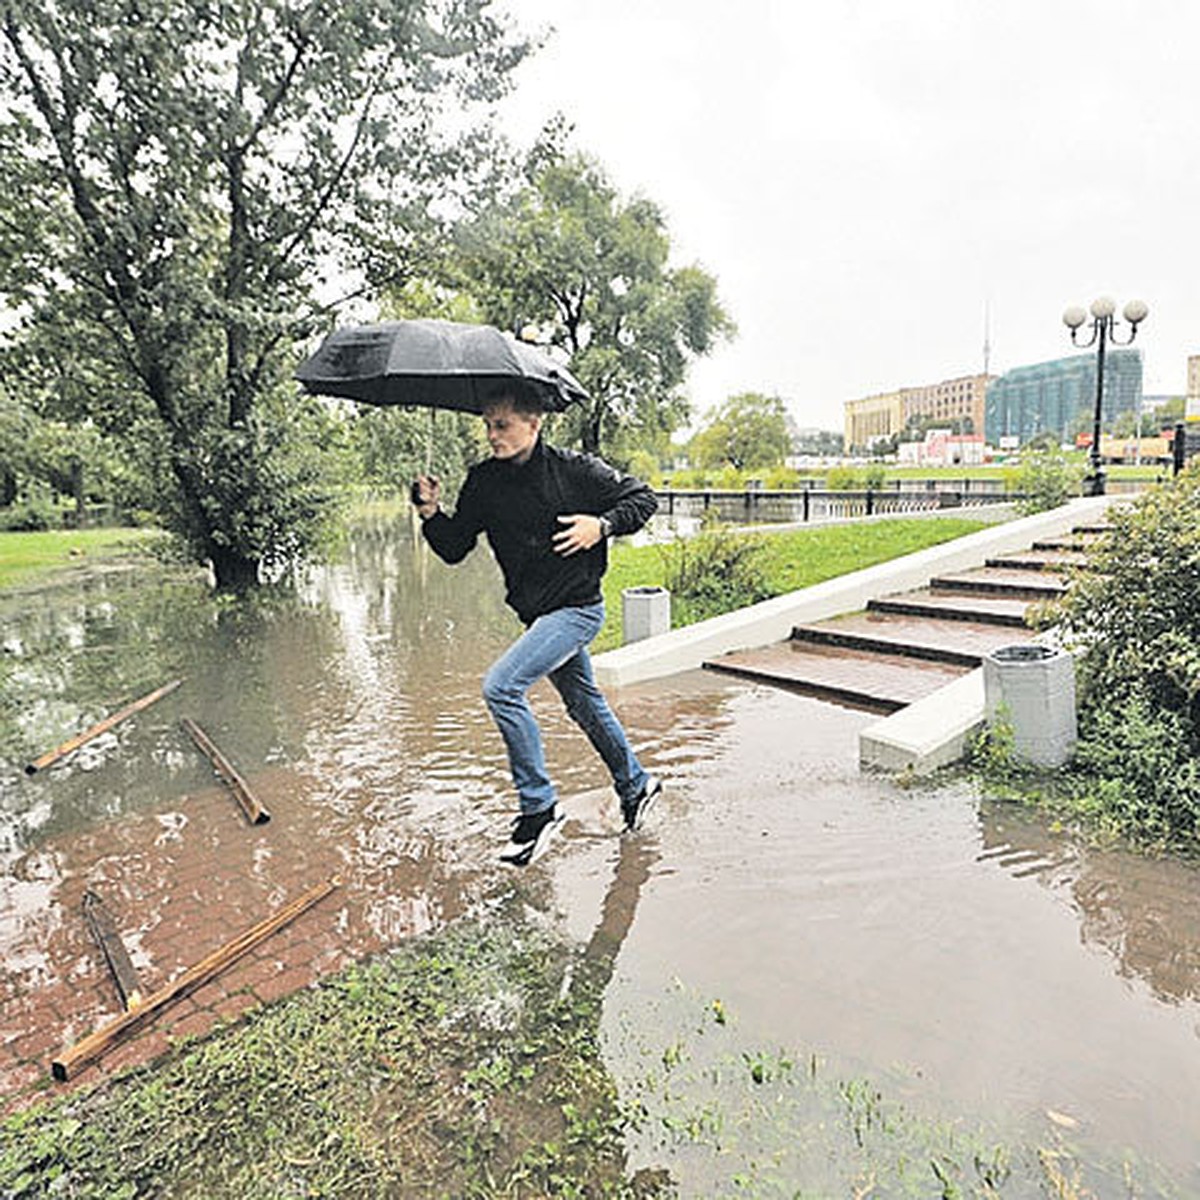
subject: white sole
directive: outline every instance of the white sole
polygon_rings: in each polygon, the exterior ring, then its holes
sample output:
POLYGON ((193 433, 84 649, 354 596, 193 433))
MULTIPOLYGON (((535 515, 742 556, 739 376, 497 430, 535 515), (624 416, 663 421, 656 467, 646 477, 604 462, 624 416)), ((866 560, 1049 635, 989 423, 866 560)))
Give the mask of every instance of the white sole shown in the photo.
POLYGON ((521 867, 530 866, 544 855, 565 821, 566 817, 564 813, 560 813, 544 826, 538 837, 533 844, 527 857, 501 855, 500 860, 504 865, 521 867))

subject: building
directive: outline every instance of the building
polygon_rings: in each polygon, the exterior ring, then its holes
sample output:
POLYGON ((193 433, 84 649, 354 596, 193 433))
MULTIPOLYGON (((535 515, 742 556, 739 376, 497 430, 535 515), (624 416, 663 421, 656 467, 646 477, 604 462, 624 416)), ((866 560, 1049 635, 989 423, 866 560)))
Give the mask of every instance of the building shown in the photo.
POLYGON ((923 442, 902 442, 898 447, 898 461, 903 465, 939 467, 980 465, 985 461, 985 447, 983 434, 956 434, 947 429, 931 429, 926 431, 923 442))
POLYGON ((1187 382, 1187 393, 1185 409, 1185 416, 1188 421, 1200 420, 1200 355, 1191 355, 1188 359, 1187 382))
POLYGON ((870 447, 876 441, 892 437, 903 430, 904 422, 903 406, 900 391, 880 394, 846 402, 844 406, 845 432, 845 450, 870 447))
MULTIPOLYGON (((1095 407, 1097 359, 1096 354, 1083 354, 1015 368, 994 380, 987 389, 984 428, 987 444, 998 447, 1011 447, 1025 443, 1041 432, 1052 432, 1064 443, 1073 442, 1079 429, 1090 429, 1095 407)), ((1105 361, 1102 425, 1110 428, 1118 413, 1139 411, 1142 397, 1142 363, 1140 349, 1108 349, 1105 361)))
POLYGON ((876 441, 902 433, 912 420, 920 418, 928 425, 955 425, 964 432, 981 433, 984 425, 987 386, 992 376, 981 374, 955 378, 927 385, 911 387, 845 402, 845 448, 868 448, 876 441))
POLYGON ((923 417, 928 421, 939 425, 956 423, 964 433, 983 434, 987 387, 993 377, 985 374, 960 377, 921 387, 903 388, 901 392, 905 423, 916 417, 923 417))

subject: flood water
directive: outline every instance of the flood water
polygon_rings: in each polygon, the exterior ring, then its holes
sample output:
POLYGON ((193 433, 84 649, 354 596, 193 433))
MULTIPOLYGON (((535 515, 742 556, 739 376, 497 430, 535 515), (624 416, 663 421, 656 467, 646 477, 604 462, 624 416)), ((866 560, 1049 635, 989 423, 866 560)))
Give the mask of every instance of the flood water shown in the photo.
MULTIPOLYGON (((179 970, 165 949, 183 930, 198 953, 331 869, 346 879, 337 953, 323 959, 326 969, 490 904, 499 889, 518 888, 611 971, 602 1033, 610 1068, 627 1089, 637 1089, 668 1046, 685 1043, 695 1069, 645 1097, 649 1109, 699 1103, 722 1088, 714 1064, 769 1050, 815 1063, 836 1079, 866 1078, 929 1123, 982 1130, 995 1142, 1069 1150, 1090 1196, 1200 1196, 1200 871, 1190 864, 1097 849, 1012 806, 982 798, 964 778, 909 786, 858 772, 857 732, 874 717, 699 670, 612 694, 644 762, 668 781, 654 825, 638 838, 620 837, 600 765, 547 688, 534 695, 570 820, 562 845, 527 873, 492 864, 512 809, 503 750, 478 697, 482 671, 518 629, 502 602, 499 574, 483 552, 453 570, 427 555, 405 519, 357 528, 340 563, 313 572, 294 594, 240 607, 215 600, 194 577, 112 575, 0 601, 0 946, 5 962, 1 1042, 18 1041, 52 1001, 60 1037, 94 1025, 105 985, 74 910, 83 886, 106 887, 149 980, 179 970), (261 828, 240 823, 179 724, 181 715, 195 718, 239 767, 273 815, 261 828), (45 772, 25 778, 23 764, 126 701, 176 677, 179 691, 45 772), (180 914, 190 897, 212 910, 212 928, 180 914)), ((631 1165, 667 1165, 685 1195, 735 1194, 728 1154, 703 1136, 667 1140, 653 1119, 630 1143, 631 1165)), ((843 1195, 830 1161, 812 1164, 789 1130, 741 1131, 738 1153, 772 1155, 776 1172, 807 1194, 843 1195)))

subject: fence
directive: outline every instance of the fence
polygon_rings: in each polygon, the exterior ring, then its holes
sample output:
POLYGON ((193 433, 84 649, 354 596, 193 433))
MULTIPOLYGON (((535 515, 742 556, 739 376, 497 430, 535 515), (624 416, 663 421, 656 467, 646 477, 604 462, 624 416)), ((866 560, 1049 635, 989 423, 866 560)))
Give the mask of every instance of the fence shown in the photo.
POLYGON ((1014 503, 1025 498, 1023 493, 1009 493, 997 487, 961 480, 962 487, 951 490, 939 485, 938 489, 891 486, 879 489, 832 491, 812 488, 784 491, 749 489, 743 491, 666 489, 657 491, 660 515, 696 518, 713 511, 721 521, 736 523, 768 523, 815 522, 876 515, 900 515, 926 513, 943 509, 1014 503))

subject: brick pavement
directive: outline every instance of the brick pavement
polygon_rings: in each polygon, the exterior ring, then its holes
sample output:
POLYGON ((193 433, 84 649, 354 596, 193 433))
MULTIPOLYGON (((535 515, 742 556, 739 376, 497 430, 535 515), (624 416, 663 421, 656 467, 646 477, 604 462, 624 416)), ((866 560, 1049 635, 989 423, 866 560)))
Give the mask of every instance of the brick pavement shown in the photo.
POLYGON ((355 865, 350 826, 341 829, 314 798, 315 784, 292 772, 275 769, 252 779, 252 786, 274 817, 267 825, 251 826, 219 784, 184 798, 173 813, 139 812, 50 839, 17 861, 0 899, 0 942, 7 968, 0 982, 0 1111, 11 1112, 53 1091, 90 1085, 129 1066, 145 1063, 182 1039, 203 1034, 261 1004, 278 999, 461 910, 465 881, 419 847, 384 867, 355 865), (149 994, 310 887, 337 873, 344 885, 193 994, 161 1011, 144 1030, 63 1085, 50 1081, 50 1062, 59 1052, 121 1013, 118 995, 82 917, 82 896, 89 887, 98 893, 113 916, 139 976, 143 994, 149 994))

